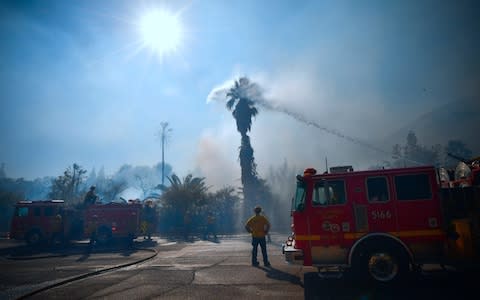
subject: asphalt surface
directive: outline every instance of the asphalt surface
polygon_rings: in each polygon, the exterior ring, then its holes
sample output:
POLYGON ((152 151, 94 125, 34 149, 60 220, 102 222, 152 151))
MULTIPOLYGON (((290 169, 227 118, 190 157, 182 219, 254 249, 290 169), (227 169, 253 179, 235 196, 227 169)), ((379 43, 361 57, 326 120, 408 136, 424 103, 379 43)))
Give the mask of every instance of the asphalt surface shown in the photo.
MULTIPOLYGON (((272 243, 267 244, 271 265, 270 269, 264 266, 254 267, 250 266, 250 238, 246 235, 222 237, 217 240, 173 240, 155 237, 153 241, 137 239, 133 248, 125 245, 115 245, 90 248, 86 242, 78 243, 64 249, 41 248, 33 250, 11 240, 0 240, 0 299, 20 299, 27 294, 27 299, 244 299, 304 299, 304 274, 314 272, 313 268, 286 264, 281 253, 281 243, 285 235, 272 235, 272 243), (68 283, 37 293, 32 292, 63 281, 68 283), (133 264, 139 260, 145 260, 139 264, 133 264)), ((476 299, 480 298, 476 288, 476 274, 464 274, 448 273, 432 268, 429 272, 413 276, 408 281, 396 286, 367 285, 354 278, 345 277, 338 279, 318 279, 309 289, 314 291, 314 299, 476 299)))
MULTIPOLYGON (((27 247, 24 243, 6 239, 0 239, 0 264, 2 272, 0 272, 0 299, 17 299, 24 295, 53 284, 109 269, 129 264, 149 257, 154 254, 152 247, 144 247, 145 251, 121 245, 113 245, 109 247, 90 247, 87 241, 81 241, 64 248, 40 247, 27 247)), ((141 246, 142 242, 136 245, 141 246)))
POLYGON ((259 296, 275 299, 303 299, 303 290, 301 282, 303 267, 286 265, 283 259, 280 248, 284 235, 277 235, 277 242, 268 244, 272 268, 252 267, 250 263, 250 246, 248 235, 240 235, 205 241, 197 239, 187 241, 163 239, 155 237, 153 241, 136 240, 134 249, 126 246, 88 249, 88 243, 78 243, 65 249, 55 249, 43 248, 32 250, 22 244, 7 240, 0 240, 0 263, 4 271, 0 276, 0 299, 17 299, 30 294, 29 299, 113 299, 119 297, 123 299, 153 299, 157 298, 190 299, 246 299, 259 296), (133 265, 86 277, 37 294, 30 293, 47 286, 110 268, 124 266, 141 259, 145 259, 152 256, 152 250, 157 251, 158 255, 138 265, 133 265))

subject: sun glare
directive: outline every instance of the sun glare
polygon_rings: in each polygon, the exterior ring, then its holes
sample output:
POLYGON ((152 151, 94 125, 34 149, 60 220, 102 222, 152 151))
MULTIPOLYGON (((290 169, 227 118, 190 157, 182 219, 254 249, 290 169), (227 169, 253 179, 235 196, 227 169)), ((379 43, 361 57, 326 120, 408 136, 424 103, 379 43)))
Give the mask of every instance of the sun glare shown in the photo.
POLYGON ((143 43, 144 46, 148 48, 161 58, 166 55, 175 52, 179 46, 181 42, 183 31, 182 26, 178 17, 178 16, 164 10, 154 10, 144 15, 141 19, 139 24, 139 28, 143 43))

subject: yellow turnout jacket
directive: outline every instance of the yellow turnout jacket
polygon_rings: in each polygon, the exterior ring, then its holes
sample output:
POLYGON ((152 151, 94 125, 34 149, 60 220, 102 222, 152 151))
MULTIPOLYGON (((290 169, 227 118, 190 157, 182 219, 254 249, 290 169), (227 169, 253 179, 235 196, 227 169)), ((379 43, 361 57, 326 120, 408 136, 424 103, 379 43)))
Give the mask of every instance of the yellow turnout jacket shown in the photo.
POLYGON ((267 234, 270 228, 270 224, 268 220, 265 216, 261 215, 255 215, 250 218, 246 221, 245 227, 252 235, 252 237, 257 238, 265 237, 267 234))

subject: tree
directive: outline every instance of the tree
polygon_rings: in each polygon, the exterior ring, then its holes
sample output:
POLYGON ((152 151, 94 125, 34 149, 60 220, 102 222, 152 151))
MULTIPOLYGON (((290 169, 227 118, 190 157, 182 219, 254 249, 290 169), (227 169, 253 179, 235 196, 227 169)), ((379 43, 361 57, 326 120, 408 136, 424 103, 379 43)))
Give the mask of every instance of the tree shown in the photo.
POLYGON ((170 183, 170 187, 160 184, 158 186, 163 192, 160 198, 161 210, 161 215, 160 220, 161 226, 165 226, 164 230, 178 230, 183 227, 184 233, 188 235, 190 230, 193 226, 192 222, 199 214, 201 207, 207 204, 207 196, 208 188, 204 183, 205 178, 195 177, 191 174, 189 174, 181 180, 176 174, 171 174, 173 175, 167 178, 170 183))
POLYGON ((252 118, 258 114, 258 110, 256 109, 254 100, 250 98, 253 94, 250 92, 255 89, 256 89, 256 85, 250 82, 250 80, 246 77, 241 77, 239 80, 235 81, 234 85, 227 93, 227 101, 226 105, 228 109, 232 111, 232 114, 236 121, 237 129, 243 137, 247 132, 251 130, 252 118))
POLYGON ((142 192, 141 199, 145 199, 147 196, 151 195, 154 191, 156 187, 156 176, 152 176, 155 174, 153 174, 155 170, 154 168, 144 167, 137 167, 135 168, 135 172, 133 175, 135 179, 135 187, 137 187, 142 192))
POLYGON ((245 206, 246 210, 254 205, 255 197, 259 184, 254 157, 254 152, 250 142, 250 138, 247 133, 251 130, 252 120, 258 113, 253 97, 258 91, 258 87, 246 77, 242 77, 234 82, 234 86, 229 89, 227 93, 227 100, 226 105, 227 109, 231 111, 236 122, 237 130, 241 135, 241 145, 239 148, 239 157, 241 169, 241 180, 243 187, 245 206))
POLYGON ((406 138, 406 143, 403 148, 397 144, 393 147, 392 152, 392 158, 395 160, 391 163, 393 167, 405 167, 409 166, 430 165, 440 165, 440 159, 441 145, 435 145, 429 148, 418 143, 418 139, 414 131, 409 131, 406 138))
POLYGON ((126 189, 128 185, 127 181, 123 178, 110 178, 104 180, 104 184, 100 186, 101 187, 96 189, 99 189, 99 193, 103 195, 106 202, 115 200, 120 193, 126 189))
POLYGON ((75 163, 71 166, 73 167, 69 167, 64 171, 63 175, 59 176, 52 181, 51 193, 50 191, 49 196, 52 199, 62 199, 71 204, 81 201, 81 195, 79 195, 79 187, 85 178, 85 173, 88 172, 79 165, 75 163))
POLYGON ((240 220, 238 220, 238 213, 240 199, 237 193, 235 188, 231 186, 227 186, 208 196, 210 202, 205 206, 204 211, 202 217, 206 221, 208 213, 214 213, 216 220, 217 230, 221 233, 231 233, 237 230, 236 225, 240 223, 240 220))
MULTIPOLYGON (((162 174, 162 164, 160 163, 153 166, 132 166, 125 164, 110 178, 116 182, 124 181, 127 184, 129 191, 128 190, 129 197, 133 197, 141 199, 144 199, 153 195, 158 195, 159 191, 156 187, 162 180, 161 176, 162 174)), ((165 166, 165 174, 171 174, 171 168, 167 163, 165 166)))

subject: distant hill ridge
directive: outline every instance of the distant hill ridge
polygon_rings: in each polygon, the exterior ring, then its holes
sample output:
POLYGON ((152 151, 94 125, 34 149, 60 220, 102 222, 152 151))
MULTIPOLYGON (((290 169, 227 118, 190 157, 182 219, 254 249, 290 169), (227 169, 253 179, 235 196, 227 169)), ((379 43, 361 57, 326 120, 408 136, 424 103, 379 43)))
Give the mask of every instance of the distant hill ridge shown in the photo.
POLYGON ((439 144, 443 147, 447 144, 449 140, 460 140, 464 142, 469 149, 473 152, 474 156, 480 155, 480 99, 466 99, 459 101, 453 101, 435 108, 431 111, 422 115, 415 120, 385 138, 384 143, 388 145, 393 145, 397 143, 403 146, 406 142, 406 138, 409 131, 414 131, 418 139, 419 144, 426 146, 431 146, 439 144))

